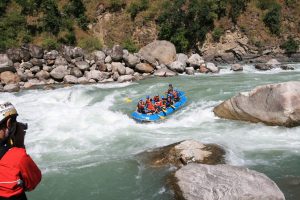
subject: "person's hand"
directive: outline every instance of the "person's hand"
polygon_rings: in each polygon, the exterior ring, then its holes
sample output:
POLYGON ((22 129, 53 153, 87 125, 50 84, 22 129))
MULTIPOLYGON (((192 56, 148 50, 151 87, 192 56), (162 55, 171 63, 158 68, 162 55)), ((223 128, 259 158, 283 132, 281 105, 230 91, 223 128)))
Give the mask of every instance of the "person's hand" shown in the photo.
POLYGON ((26 129, 22 123, 18 122, 17 121, 16 127, 16 131, 14 137, 14 146, 21 148, 25 148, 24 141, 26 132, 25 128, 26 129))

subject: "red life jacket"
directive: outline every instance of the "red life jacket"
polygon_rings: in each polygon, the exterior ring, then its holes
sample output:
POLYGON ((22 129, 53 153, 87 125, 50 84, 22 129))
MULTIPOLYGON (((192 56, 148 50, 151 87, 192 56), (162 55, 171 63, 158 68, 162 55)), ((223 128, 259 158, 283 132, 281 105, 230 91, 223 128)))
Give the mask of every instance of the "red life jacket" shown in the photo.
POLYGON ((162 104, 162 101, 157 101, 156 103, 155 101, 155 106, 160 106, 161 108, 162 104))
POLYGON ((138 109, 144 109, 144 103, 143 102, 139 102, 138 105, 138 109))
POLYGON ((152 103, 150 101, 148 102, 147 103, 147 108, 148 110, 155 111, 155 109, 152 103))
POLYGON ((38 184, 41 180, 41 172, 29 155, 27 155, 26 150, 22 148, 13 147, 6 152, 0 161, 0 197, 4 197, 7 198, 20 195, 26 190, 33 190, 38 184))

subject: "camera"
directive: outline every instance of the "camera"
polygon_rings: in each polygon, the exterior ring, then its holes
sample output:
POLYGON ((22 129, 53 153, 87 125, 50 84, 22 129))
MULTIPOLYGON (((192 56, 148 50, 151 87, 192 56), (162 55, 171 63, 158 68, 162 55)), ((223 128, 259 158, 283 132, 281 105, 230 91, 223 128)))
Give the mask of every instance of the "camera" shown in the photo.
POLYGON ((23 130, 27 130, 28 128, 28 124, 27 123, 17 122, 18 123, 20 127, 22 127, 23 130))

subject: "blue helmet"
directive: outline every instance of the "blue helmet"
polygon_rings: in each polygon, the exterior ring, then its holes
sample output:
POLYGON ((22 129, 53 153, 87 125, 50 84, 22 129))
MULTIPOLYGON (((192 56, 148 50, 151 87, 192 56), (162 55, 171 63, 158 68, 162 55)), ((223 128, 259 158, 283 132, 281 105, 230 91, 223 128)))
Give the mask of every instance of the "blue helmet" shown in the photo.
POLYGON ((165 96, 161 96, 162 100, 164 97, 165 96))
POLYGON ((138 100, 141 101, 143 101, 143 99, 138 100))
POLYGON ((145 97, 148 99, 151 97, 148 95, 145 97))

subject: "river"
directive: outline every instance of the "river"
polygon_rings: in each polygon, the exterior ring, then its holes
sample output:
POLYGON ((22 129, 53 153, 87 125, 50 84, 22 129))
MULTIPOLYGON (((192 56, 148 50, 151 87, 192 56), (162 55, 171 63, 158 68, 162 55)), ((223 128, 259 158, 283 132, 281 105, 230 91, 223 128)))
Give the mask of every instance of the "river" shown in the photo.
POLYGON ((300 80, 300 64, 290 64, 297 69, 293 71, 285 71, 278 69, 264 72, 256 71, 252 65, 245 65, 243 72, 231 72, 228 66, 223 66, 220 73, 213 75, 201 74, 193 76, 182 75, 168 78, 151 78, 131 83, 114 84, 80 85, 52 90, 29 90, 16 93, 0 93, 1 101, 11 101, 16 107, 20 115, 18 120, 29 124, 25 142, 27 151, 41 168, 43 175, 42 183, 32 192, 28 193, 28 198, 32 200, 92 200, 96 199, 115 200, 164 200, 172 199, 173 194, 165 184, 166 175, 173 169, 155 169, 145 165, 135 155, 149 149, 167 145, 186 139, 193 139, 206 143, 213 143, 221 145, 226 151, 226 163, 233 165, 244 166, 264 173, 278 184, 288 200, 300 199, 300 127, 289 128, 220 119, 214 116, 212 109, 221 102, 243 91, 247 91, 259 85, 283 82, 293 80, 300 80), (130 113, 135 110, 136 103, 139 98, 148 95, 162 94, 168 88, 168 83, 172 83, 175 88, 185 91, 189 101, 185 107, 172 115, 167 119, 159 123, 139 124, 130 118, 130 113), (132 102, 126 102, 125 98, 131 98, 132 102))

